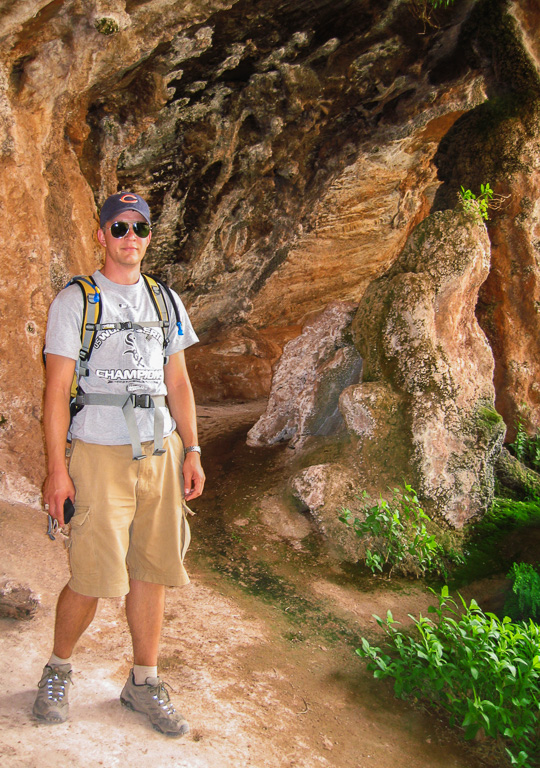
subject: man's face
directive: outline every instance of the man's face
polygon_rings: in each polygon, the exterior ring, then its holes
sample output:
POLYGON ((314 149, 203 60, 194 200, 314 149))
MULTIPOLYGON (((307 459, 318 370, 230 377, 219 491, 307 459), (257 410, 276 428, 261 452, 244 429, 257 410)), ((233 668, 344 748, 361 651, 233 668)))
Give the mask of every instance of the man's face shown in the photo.
POLYGON ((151 239, 151 231, 147 238, 141 238, 136 235, 131 226, 128 233, 125 237, 116 239, 112 236, 110 228, 114 221, 124 221, 129 223, 140 222, 145 222, 146 220, 143 215, 135 211, 128 210, 118 215, 118 217, 112 220, 107 222, 104 228, 98 230, 98 239, 100 243, 106 250, 106 259, 119 266, 135 266, 140 264, 144 256, 151 239))

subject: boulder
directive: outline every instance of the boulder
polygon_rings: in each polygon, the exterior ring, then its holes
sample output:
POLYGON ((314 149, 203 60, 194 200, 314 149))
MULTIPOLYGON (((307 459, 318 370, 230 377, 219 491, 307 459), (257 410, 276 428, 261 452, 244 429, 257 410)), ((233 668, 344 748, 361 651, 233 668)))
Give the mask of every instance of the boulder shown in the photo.
POLYGON ((7 618, 19 620, 31 620, 36 614, 40 604, 38 596, 34 594, 30 588, 19 584, 11 579, 3 579, 0 583, 0 618, 7 618))
POLYGON ((271 445, 278 442, 289 441, 292 446, 301 444, 306 437, 312 435, 327 435, 336 431, 342 421, 338 407, 339 396, 345 387, 358 381, 361 375, 362 363, 360 356, 350 341, 349 328, 357 306, 349 302, 334 302, 305 325, 301 334, 286 345, 274 372, 271 391, 266 411, 248 433, 247 445, 254 446, 271 445))

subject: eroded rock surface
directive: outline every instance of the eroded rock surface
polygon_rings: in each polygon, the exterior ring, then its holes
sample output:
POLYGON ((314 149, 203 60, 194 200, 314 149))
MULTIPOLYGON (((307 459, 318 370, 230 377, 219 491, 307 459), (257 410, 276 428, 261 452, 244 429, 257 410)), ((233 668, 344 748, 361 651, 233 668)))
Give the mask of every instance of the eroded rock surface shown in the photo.
MULTIPOLYGON (((267 344, 268 358, 251 352, 224 355, 223 332, 248 322, 255 331, 298 326, 333 299, 357 301, 372 277, 385 270, 398 253, 415 222, 427 212, 435 190, 435 169, 431 162, 440 139, 458 116, 485 98, 482 73, 474 69, 438 86, 431 83, 423 61, 439 33, 422 34, 423 28, 404 2, 305 2, 210 0, 192 3, 79 0, 7 2, 0 3, 0 191, 3 219, 11 223, 4 235, 0 390, 1 494, 8 499, 37 503, 45 467, 40 426, 43 375, 41 352, 48 304, 70 275, 92 272, 101 256, 94 237, 99 203, 120 186, 132 186, 150 199, 156 224, 147 269, 158 271, 180 290, 206 346, 200 350, 201 371, 212 371, 212 397, 243 399, 267 393, 275 349, 267 344)), ((450 41, 463 22, 464 12, 442 14, 450 41)))

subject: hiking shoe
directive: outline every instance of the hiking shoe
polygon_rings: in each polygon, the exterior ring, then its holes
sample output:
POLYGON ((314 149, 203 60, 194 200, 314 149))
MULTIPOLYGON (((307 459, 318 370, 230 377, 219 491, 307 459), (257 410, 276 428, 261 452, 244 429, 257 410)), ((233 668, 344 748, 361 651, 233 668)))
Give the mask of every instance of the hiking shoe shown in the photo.
POLYGON ((38 691, 33 708, 33 713, 38 719, 53 723, 61 723, 66 721, 68 717, 68 690, 72 682, 71 675, 71 666, 66 665, 56 666, 45 665, 41 679, 38 685, 38 691))
POLYGON ((168 736, 179 737, 189 732, 189 725, 182 715, 176 711, 171 701, 164 682, 158 677, 148 677, 144 685, 135 685, 132 670, 119 698, 122 704, 130 709, 147 715, 154 729, 168 736))

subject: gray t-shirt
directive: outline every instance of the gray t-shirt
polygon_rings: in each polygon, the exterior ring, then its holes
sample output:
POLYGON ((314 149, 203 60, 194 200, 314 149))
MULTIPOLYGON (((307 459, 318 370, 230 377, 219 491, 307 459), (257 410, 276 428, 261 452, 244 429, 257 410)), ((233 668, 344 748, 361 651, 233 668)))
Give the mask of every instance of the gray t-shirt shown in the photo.
MULTIPOLYGON (((166 395, 167 391, 164 381, 164 355, 169 356, 192 345, 198 341, 186 311, 179 297, 174 293, 180 315, 183 335, 179 335, 173 306, 168 296, 163 292, 169 314, 170 322, 165 350, 163 346, 163 329, 155 327, 124 330, 114 329, 97 331, 89 365, 89 375, 81 377, 80 385, 85 393, 143 394, 166 395)), ((81 344, 80 333, 83 315, 83 297, 79 285, 72 285, 61 291, 51 305, 48 318, 45 353, 60 355, 78 361, 81 344)), ((92 276, 101 290, 102 312, 100 323, 143 322, 160 320, 142 276, 135 285, 121 285, 111 281, 97 271, 92 276)), ((87 442, 108 445, 130 444, 130 438, 122 410, 117 406, 85 405, 74 418, 71 427, 71 437, 87 442)), ((152 440, 154 435, 153 409, 136 408, 135 413, 141 441, 152 440)), ((164 434, 169 436, 175 428, 175 423, 166 408, 164 434)))

